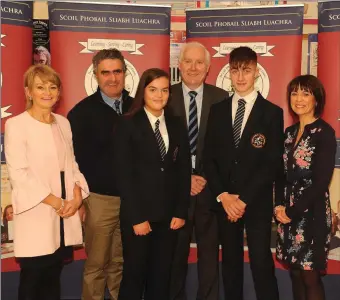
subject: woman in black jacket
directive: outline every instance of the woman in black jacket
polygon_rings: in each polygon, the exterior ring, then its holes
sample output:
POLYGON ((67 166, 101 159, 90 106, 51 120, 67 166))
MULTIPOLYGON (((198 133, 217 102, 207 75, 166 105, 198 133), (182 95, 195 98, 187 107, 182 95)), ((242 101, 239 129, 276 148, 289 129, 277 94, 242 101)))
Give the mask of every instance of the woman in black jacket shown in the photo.
POLYGON ((145 289, 144 300, 150 300, 167 299, 171 261, 176 238, 176 230, 182 227, 185 223, 189 203, 191 170, 189 144, 187 131, 180 119, 169 114, 164 108, 168 101, 170 93, 169 78, 167 73, 159 69, 149 69, 144 72, 141 78, 134 101, 130 110, 117 127, 114 155, 118 186, 121 196, 121 226, 124 264, 123 269, 123 276, 118 300, 140 300, 145 289))

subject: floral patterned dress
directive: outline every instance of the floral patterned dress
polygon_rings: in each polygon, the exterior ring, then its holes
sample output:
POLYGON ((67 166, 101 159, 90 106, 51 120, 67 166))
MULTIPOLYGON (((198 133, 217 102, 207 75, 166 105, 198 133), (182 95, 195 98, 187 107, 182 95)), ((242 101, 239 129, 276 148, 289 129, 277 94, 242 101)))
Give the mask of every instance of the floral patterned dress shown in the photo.
POLYGON ((283 262, 291 266, 306 270, 326 270, 327 264, 327 258, 330 241, 331 227, 331 213, 328 187, 333 173, 335 162, 336 144, 335 133, 332 127, 327 123, 321 119, 317 120, 306 126, 300 139, 296 144, 296 140, 298 133, 299 123, 287 128, 285 134, 285 144, 284 157, 285 173, 284 188, 285 192, 284 203, 276 203, 276 205, 284 205, 286 208, 286 214, 292 221, 287 224, 278 224, 278 239, 276 253, 277 258, 283 262))

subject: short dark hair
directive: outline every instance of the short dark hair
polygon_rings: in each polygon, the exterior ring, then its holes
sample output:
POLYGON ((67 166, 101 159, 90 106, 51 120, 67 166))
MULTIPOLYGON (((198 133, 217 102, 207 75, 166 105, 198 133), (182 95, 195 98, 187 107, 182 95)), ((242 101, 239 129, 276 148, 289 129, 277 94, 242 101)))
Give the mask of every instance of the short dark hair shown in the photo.
POLYGON ((253 63, 257 64, 257 55, 255 51, 250 48, 245 46, 241 46, 241 47, 236 48, 231 51, 229 57, 229 62, 230 68, 238 68, 244 65, 250 65, 248 64, 253 63))
POLYGON ((138 111, 143 108, 144 104, 145 106, 144 93, 145 89, 150 83, 156 79, 163 77, 167 78, 169 82, 169 89, 170 87, 170 79, 169 74, 165 71, 161 69, 157 68, 152 68, 144 71, 140 79, 137 89, 135 97, 131 106, 127 114, 127 116, 132 116, 138 111))
POLYGON ((121 61, 123 66, 123 71, 126 72, 127 68, 125 62, 124 56, 122 54, 119 50, 115 48, 110 48, 112 49, 103 49, 99 51, 94 55, 92 59, 93 67, 93 72, 95 73, 97 70, 98 66, 100 63, 102 61, 106 59, 117 59, 121 61))
POLYGON ((296 115, 294 111, 292 111, 291 104, 291 93, 299 90, 306 91, 310 93, 314 96, 316 103, 314 113, 314 117, 318 118, 323 114, 324 108, 326 100, 326 93, 323 85, 321 81, 316 77, 312 75, 300 75, 291 80, 287 87, 287 100, 289 104, 289 108, 292 113, 296 115))

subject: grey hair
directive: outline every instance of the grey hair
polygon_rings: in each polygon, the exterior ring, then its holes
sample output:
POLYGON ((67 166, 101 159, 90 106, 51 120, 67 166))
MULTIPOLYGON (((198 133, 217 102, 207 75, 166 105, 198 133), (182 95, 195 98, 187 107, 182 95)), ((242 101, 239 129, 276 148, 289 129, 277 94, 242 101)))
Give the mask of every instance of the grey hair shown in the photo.
POLYGON ((51 64, 51 55, 48 50, 48 49, 42 46, 39 46, 34 49, 34 54, 43 54, 46 58, 46 64, 50 66, 51 64))
POLYGON ((211 61, 211 57, 209 52, 206 47, 202 44, 198 42, 194 41, 183 44, 183 45, 180 51, 179 57, 179 61, 180 63, 183 59, 185 51, 189 48, 203 48, 205 52, 205 61, 208 67, 209 66, 210 66, 211 61))
POLYGON ((100 62, 106 59, 117 59, 121 61, 123 66, 123 69, 124 73, 125 73, 127 69, 124 57, 121 52, 117 49, 113 48, 109 49, 103 49, 99 51, 94 55, 92 59, 93 67, 93 72, 96 73, 100 62))

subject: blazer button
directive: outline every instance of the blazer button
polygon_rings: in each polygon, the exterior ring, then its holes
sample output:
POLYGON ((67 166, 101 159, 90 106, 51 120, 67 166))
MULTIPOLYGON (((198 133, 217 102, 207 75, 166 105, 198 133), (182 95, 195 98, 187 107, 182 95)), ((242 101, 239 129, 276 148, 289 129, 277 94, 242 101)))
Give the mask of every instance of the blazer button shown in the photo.
POLYGON ((164 170, 164 168, 161 168, 162 173, 164 170))
POLYGON ((238 163, 238 161, 236 160, 234 160, 234 164, 237 165, 238 163))

